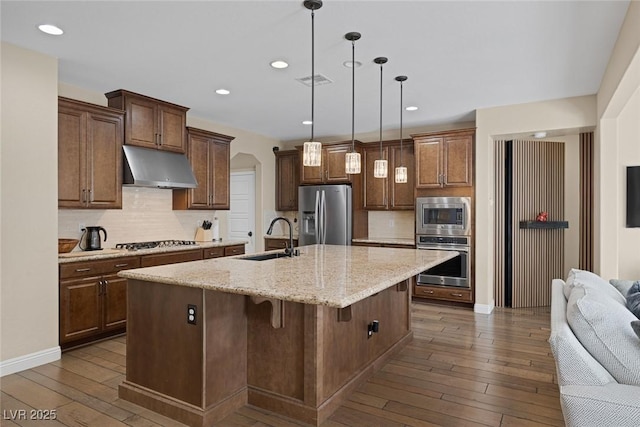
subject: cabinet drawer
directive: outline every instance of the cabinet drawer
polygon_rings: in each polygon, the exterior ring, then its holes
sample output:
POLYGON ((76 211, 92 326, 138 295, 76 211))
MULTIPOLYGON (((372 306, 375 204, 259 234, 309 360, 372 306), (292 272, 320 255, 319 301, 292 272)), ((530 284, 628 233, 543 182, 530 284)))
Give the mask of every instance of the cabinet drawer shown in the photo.
POLYGON ((134 256, 129 257, 117 258, 107 260, 79 262, 60 264, 59 267, 60 279, 98 275, 118 273, 118 271, 140 267, 140 257, 134 256))
POLYGON ((187 250, 168 253, 148 255, 142 256, 141 261, 141 267, 148 267, 169 264, 193 261, 202 259, 203 253, 201 249, 197 249, 193 250, 187 250))
POLYGON ((206 259, 222 257, 226 256, 225 255, 225 248, 223 247, 212 247, 214 248, 209 248, 203 249, 203 258, 206 259))
POLYGON ((244 245, 235 245, 233 246, 228 246, 224 248, 224 256, 230 256, 243 254, 245 253, 245 249, 244 245))
MULTIPOLYGON (((287 239, 273 239, 265 238, 265 249, 266 251, 271 250, 284 249, 288 246, 289 240, 287 239)), ((297 239, 293 239, 293 243, 294 247, 298 247, 298 241, 297 239)))
POLYGON ((472 302, 472 297, 471 290, 446 287, 436 287, 422 286, 414 285, 414 296, 419 297, 424 297, 438 299, 442 299, 454 301, 472 302))

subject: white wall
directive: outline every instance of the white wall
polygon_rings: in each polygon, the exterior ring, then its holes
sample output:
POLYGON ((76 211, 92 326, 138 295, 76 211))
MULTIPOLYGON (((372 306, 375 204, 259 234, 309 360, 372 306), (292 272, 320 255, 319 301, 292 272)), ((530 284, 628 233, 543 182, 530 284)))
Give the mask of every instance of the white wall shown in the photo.
POLYGON ((0 155, 1 183, 0 202, 1 218, 0 235, 1 324, 0 354, 3 375, 30 366, 13 364, 16 358, 31 356, 35 365, 59 358, 58 336, 57 229, 57 159, 57 59, 2 42, 1 49, 1 142, 0 155))
POLYGON ((536 131, 556 132, 560 134, 574 134, 587 129, 592 129, 596 123, 596 96, 585 96, 563 99, 476 110, 476 253, 475 257, 476 277, 476 311, 489 312, 494 308, 494 226, 495 222, 494 207, 495 196, 494 191, 495 176, 494 159, 494 137, 502 135, 532 134, 536 131))

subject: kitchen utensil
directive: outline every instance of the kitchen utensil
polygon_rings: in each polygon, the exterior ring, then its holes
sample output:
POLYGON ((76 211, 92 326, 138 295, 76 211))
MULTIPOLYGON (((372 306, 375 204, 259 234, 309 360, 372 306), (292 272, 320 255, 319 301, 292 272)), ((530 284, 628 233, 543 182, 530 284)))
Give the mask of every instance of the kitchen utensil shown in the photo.
POLYGON ((102 250, 101 245, 100 231, 104 231, 104 240, 107 241, 107 234, 106 230, 102 227, 98 226, 90 226, 83 229, 83 233, 81 237, 80 248, 85 251, 102 250))
POLYGON ((67 253, 72 251, 79 242, 79 239, 59 238, 58 241, 58 253, 67 253))

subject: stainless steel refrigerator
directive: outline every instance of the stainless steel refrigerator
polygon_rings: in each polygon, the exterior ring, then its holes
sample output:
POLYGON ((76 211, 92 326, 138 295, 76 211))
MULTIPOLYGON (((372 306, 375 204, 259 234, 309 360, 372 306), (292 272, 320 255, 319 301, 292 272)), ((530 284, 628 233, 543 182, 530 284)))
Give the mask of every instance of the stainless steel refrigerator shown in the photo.
POLYGON ((300 223, 298 237, 300 246, 318 244, 350 245, 352 237, 352 188, 348 185, 321 185, 317 186, 299 186, 299 217, 300 223))

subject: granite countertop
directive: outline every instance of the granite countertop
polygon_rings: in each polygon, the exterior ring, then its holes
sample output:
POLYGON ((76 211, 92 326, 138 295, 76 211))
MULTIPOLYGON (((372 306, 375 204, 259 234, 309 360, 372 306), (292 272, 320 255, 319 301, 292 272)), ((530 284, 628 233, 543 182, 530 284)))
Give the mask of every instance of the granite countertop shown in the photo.
POLYGON ((187 286, 232 293, 278 299, 308 304, 326 305, 331 307, 344 308, 411 277, 459 254, 453 251, 431 251, 373 247, 326 245, 300 246, 300 257, 286 257, 263 261, 243 260, 244 255, 121 271, 119 275, 126 278, 182 286, 187 286))
POLYGON ((415 241, 413 238, 407 239, 409 238, 368 238, 364 239, 352 239, 352 242, 357 243, 385 244, 404 245, 409 245, 415 247, 415 241))
POLYGON ((214 247, 224 247, 249 243, 245 240, 222 240, 215 242, 199 242, 195 245, 174 246, 135 250, 118 249, 106 248, 100 251, 81 251, 71 252, 63 254, 59 254, 58 260, 59 264, 82 261, 90 261, 131 256, 137 256, 188 250, 209 248, 214 247))

